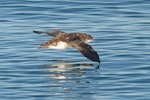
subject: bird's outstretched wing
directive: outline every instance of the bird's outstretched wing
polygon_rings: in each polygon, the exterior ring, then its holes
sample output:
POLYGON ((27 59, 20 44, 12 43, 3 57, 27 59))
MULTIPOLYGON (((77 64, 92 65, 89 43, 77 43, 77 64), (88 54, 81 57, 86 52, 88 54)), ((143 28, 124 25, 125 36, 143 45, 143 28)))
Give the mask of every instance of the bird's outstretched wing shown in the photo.
POLYGON ((55 37, 59 34, 63 34, 61 33, 66 34, 65 32, 58 30, 54 30, 49 32, 43 31, 33 31, 34 33, 41 34, 47 34, 55 37))
POLYGON ((74 47, 82 53, 82 55, 93 61, 100 63, 100 59, 99 56, 95 50, 89 45, 83 42, 79 39, 75 39, 73 40, 72 40, 68 43, 73 47, 74 47))

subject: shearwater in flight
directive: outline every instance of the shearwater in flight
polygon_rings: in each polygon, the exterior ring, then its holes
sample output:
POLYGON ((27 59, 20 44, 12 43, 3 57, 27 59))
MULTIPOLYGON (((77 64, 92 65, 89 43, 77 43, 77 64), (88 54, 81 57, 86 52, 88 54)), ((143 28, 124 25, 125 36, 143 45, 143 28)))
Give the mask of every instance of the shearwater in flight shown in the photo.
POLYGON ((73 47, 75 48, 82 53, 82 55, 95 62, 96 62, 100 63, 100 59, 99 56, 95 50, 88 44, 87 43, 94 40, 92 36, 84 33, 76 32, 71 33, 67 33, 63 31, 58 30, 54 30, 52 31, 47 31, 49 32, 43 31, 33 31, 34 33, 41 34, 47 34, 51 36, 53 36, 55 37, 51 40, 50 40, 47 42, 41 45, 39 48, 43 48, 58 49, 65 49, 73 47))

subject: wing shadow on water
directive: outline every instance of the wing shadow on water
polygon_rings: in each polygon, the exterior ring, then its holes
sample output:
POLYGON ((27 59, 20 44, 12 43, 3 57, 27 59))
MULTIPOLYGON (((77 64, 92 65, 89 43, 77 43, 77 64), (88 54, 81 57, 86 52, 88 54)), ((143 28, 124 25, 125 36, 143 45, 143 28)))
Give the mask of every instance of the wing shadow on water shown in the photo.
POLYGON ((82 99, 89 99, 89 98, 93 99, 92 96, 92 95, 97 93, 95 92, 97 91, 93 90, 92 85, 97 84, 98 81, 100 77, 100 75, 98 71, 100 69, 95 68, 93 63, 80 62, 64 60, 48 60, 52 63, 44 65, 44 67, 49 73, 49 78, 54 81, 53 85, 51 84, 49 84, 49 87, 53 86, 57 86, 56 89, 58 91, 54 91, 54 94, 61 94, 58 96, 60 96, 67 99, 71 99, 76 97, 82 99), (58 88, 59 86, 59 90, 58 88))

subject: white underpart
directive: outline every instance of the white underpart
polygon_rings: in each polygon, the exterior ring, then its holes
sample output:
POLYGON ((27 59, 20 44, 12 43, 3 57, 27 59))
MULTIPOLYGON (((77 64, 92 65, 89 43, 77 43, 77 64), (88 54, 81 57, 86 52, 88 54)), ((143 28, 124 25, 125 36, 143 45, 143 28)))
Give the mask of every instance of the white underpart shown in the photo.
POLYGON ((67 45, 67 43, 61 41, 59 42, 58 42, 57 46, 50 46, 47 48, 54 49, 66 49, 71 47, 67 45))
POLYGON ((87 40, 86 44, 87 43, 92 41, 94 40, 87 40))

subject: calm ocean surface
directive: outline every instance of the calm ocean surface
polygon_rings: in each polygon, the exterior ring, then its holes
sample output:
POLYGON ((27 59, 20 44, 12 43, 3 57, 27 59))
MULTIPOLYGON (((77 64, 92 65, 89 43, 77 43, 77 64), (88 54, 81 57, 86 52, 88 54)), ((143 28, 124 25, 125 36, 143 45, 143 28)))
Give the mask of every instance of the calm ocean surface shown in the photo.
POLYGON ((150 0, 94 0, 85 0, 81 1, 77 0, 1 0, 0 3, 0 99, 3 100, 150 100, 150 0), (58 50, 47 50, 37 49, 39 45, 48 41, 51 37, 47 35, 38 35, 33 33, 32 30, 54 30, 54 28, 68 32, 84 32, 89 34, 100 41, 88 43, 98 52, 101 59, 100 69, 95 68, 96 63, 93 62, 82 56, 76 49, 58 50))

